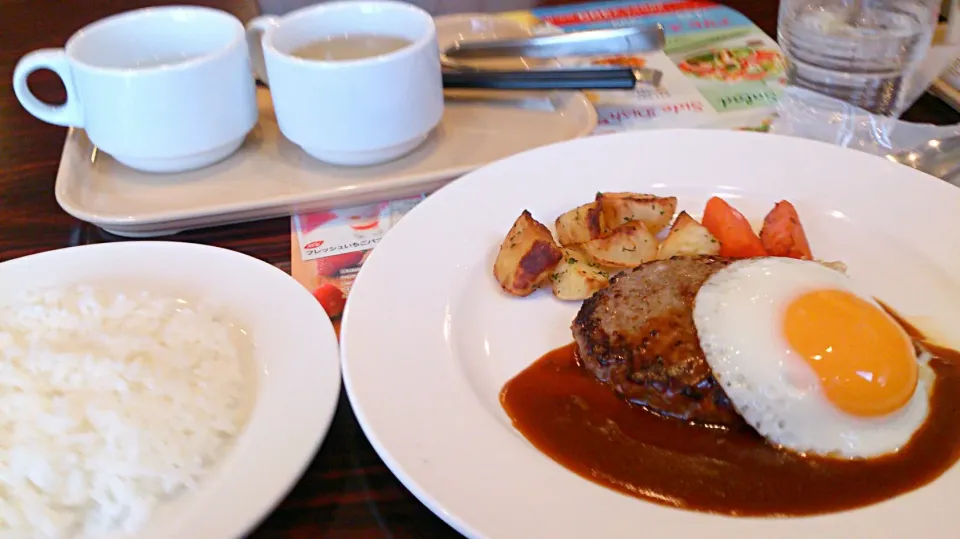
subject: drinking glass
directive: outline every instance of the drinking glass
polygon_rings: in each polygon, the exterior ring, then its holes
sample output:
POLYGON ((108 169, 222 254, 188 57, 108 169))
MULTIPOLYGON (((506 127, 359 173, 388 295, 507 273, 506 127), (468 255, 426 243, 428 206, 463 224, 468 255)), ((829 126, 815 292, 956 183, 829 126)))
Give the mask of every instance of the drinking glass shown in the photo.
POLYGON ((905 85, 920 65, 930 47, 943 0, 781 0, 778 27, 778 40, 786 58, 788 84, 807 89, 845 101, 875 114, 897 116, 903 112, 905 85))

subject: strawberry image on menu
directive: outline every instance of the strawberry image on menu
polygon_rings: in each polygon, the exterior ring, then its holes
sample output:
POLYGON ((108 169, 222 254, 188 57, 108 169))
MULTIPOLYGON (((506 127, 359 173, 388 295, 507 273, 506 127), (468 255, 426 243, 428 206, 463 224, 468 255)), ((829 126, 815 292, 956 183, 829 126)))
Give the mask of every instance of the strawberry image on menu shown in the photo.
POLYGON ((300 226, 305 233, 308 233, 337 218, 337 214, 330 211, 319 212, 301 215, 300 226))
POLYGON ((346 296, 343 291, 334 284, 330 283, 326 283, 313 290, 314 297, 319 301, 330 318, 334 318, 341 315, 344 309, 346 302, 346 296))
POLYGON ((341 269, 348 268, 358 265, 364 257, 364 252, 358 251, 331 256, 316 260, 316 269, 317 275, 328 277, 335 277, 341 269))

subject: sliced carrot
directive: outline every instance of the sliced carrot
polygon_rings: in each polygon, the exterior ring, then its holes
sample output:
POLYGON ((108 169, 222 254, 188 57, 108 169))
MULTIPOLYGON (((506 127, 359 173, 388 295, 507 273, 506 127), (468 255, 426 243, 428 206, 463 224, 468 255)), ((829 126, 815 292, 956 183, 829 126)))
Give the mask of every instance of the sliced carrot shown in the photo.
POLYGON ((787 201, 779 201, 766 216, 760 234, 761 243, 770 256, 787 257, 808 260, 814 259, 797 212, 793 205, 787 201))
POLYGON ((748 258, 762 256, 767 254, 759 238, 753 231, 747 219, 738 211, 721 198, 713 197, 707 202, 703 215, 702 224, 721 243, 720 255, 733 258, 748 258))

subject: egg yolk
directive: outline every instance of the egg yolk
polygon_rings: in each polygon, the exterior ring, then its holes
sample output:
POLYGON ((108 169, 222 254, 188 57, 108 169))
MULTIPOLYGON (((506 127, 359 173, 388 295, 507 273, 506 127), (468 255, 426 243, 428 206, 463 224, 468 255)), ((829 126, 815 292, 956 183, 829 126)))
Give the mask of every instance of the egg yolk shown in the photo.
POLYGON ((892 413, 906 404, 914 393, 918 378, 918 367, 912 344, 902 328, 877 306, 853 294, 839 290, 818 290, 798 296, 787 306, 783 329, 788 343, 809 365, 818 376, 827 399, 841 411, 858 416, 878 416, 892 413))

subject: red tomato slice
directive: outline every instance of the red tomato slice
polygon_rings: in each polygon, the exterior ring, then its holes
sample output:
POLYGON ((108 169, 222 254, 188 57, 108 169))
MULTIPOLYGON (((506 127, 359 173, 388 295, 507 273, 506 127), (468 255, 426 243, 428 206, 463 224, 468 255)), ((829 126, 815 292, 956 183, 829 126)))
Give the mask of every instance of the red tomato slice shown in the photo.
POLYGON ((766 216, 760 234, 762 245, 771 256, 786 257, 808 260, 812 260, 813 256, 797 212, 789 201, 780 201, 775 206, 766 216))
POLYGON ((733 258, 748 258, 768 255, 759 238, 753 231, 747 219, 738 211, 721 198, 713 196, 707 203, 703 215, 702 224, 721 244, 720 255, 733 258))

